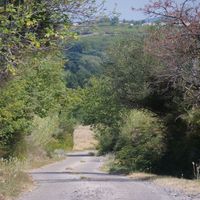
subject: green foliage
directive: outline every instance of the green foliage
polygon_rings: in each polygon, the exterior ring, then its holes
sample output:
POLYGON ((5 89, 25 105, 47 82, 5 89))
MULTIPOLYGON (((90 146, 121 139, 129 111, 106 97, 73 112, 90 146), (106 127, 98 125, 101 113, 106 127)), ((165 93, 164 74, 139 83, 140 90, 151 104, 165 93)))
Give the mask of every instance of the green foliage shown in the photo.
POLYGON ((68 46, 69 50, 65 52, 67 60, 67 62, 65 66, 66 72, 67 86, 71 88, 84 87, 92 76, 100 76, 103 72, 103 61, 106 60, 106 56, 105 52, 104 52, 109 45, 110 43, 114 42, 112 38, 111 37, 99 36, 93 36, 91 37, 86 37, 80 38, 80 40, 69 45, 68 46))
POLYGON ((197 108, 193 107, 192 109, 187 112, 188 113, 184 115, 183 118, 184 119, 189 123, 187 124, 198 126, 200 126, 200 112, 199 108, 197 108))
POLYGON ((0 20, 1 22, 0 27, 1 33, 0 46, 1 70, 7 70, 14 74, 14 67, 19 61, 19 56, 24 50, 45 47, 49 46, 57 40, 66 36, 72 36, 72 33, 69 33, 69 28, 70 24, 68 16, 66 14, 62 13, 58 6, 58 2, 53 0, 51 1, 32 1, 26 0, 18 3, 15 3, 18 1, 8 1, 0 11, 0 20))
POLYGON ((34 117, 32 124, 32 130, 31 135, 28 136, 29 143, 37 148, 42 147, 40 148, 44 148, 52 139, 55 134, 55 136, 58 134, 59 130, 59 120, 58 116, 54 115, 56 116, 49 116, 45 118, 41 118, 37 116, 34 117))
POLYGON ((47 144, 45 149, 47 152, 47 154, 51 156, 54 152, 55 154, 55 150, 60 150, 69 151, 73 149, 73 134, 69 133, 65 133, 65 135, 62 139, 60 138, 52 138, 51 141, 47 144))
POLYGON ((65 66, 66 72, 67 86, 71 88, 84 87, 86 86, 90 78, 94 76, 98 77, 104 73, 105 68, 104 64, 108 59, 107 49, 111 47, 120 39, 126 34, 129 38, 130 32, 134 33, 138 31, 138 28, 128 29, 128 25, 124 25, 116 24, 116 26, 111 26, 110 23, 106 24, 98 23, 96 27, 89 27, 91 28, 86 27, 91 35, 83 36, 85 32, 85 27, 78 27, 76 31, 81 35, 79 40, 73 43, 67 44, 65 53, 67 60, 67 62, 65 66))
POLYGON ((13 155, 13 154, 18 155, 26 152, 26 148, 28 147, 27 143, 33 146, 43 148, 53 139, 63 142, 67 134, 71 134, 73 130, 74 120, 70 118, 70 103, 68 111, 68 102, 71 102, 68 98, 64 78, 64 69, 63 61, 59 54, 54 51, 54 55, 49 53, 48 54, 40 53, 31 56, 27 56, 24 60, 24 64, 19 68, 22 73, 20 73, 13 79, 11 79, 1 91, 0 102, 0 136, 1 140, 0 147, 2 156, 13 155))
POLYGON ((110 22, 112 26, 117 25, 119 22, 119 18, 116 16, 115 16, 111 18, 110 22))
POLYGON ((89 0, 85 1, 79 0, 71 0, 69 1, 61 0, 11 0, 1 2, 0 7, 0 76, 1 80, 10 73, 15 75, 16 68, 21 62, 21 57, 24 52, 28 52, 39 49, 49 49, 52 47, 57 48, 61 45, 60 41, 64 39, 70 40, 77 38, 77 34, 71 31, 72 21, 79 19, 79 21, 87 18, 97 11, 97 5, 95 4, 95 0, 89 0))
POLYGON ((64 100, 66 93, 66 88, 65 88, 63 63, 62 59, 58 53, 57 55, 55 51, 54 54, 39 54, 29 60, 27 60, 23 67, 29 66, 29 69, 27 69, 27 74, 26 79, 28 83, 26 90, 29 95, 29 99, 30 105, 32 112, 42 117, 44 117, 51 113, 60 111, 61 107, 61 103, 65 101, 64 100))
POLYGON ((109 87, 110 83, 107 79, 103 78, 98 79, 92 78, 87 87, 83 89, 79 89, 75 94, 79 94, 81 96, 80 100, 75 103, 71 111, 74 115, 74 117, 78 118, 83 124, 90 125, 96 127, 96 137, 99 142, 98 148, 100 154, 104 154, 108 152, 112 151, 117 141, 118 136, 119 132, 119 122, 121 118, 121 114, 123 111, 122 107, 117 102, 115 94, 110 90, 111 88, 109 87))
POLYGON ((110 83, 107 79, 101 78, 103 79, 92 79, 88 88, 85 89, 85 96, 83 100, 83 104, 81 108, 82 114, 82 119, 85 124, 97 125, 100 124, 107 126, 112 126, 117 125, 117 124, 120 119, 120 112, 121 108, 116 99, 116 95, 112 92, 110 86, 109 88, 110 83))
POLYGON ((110 79, 112 84, 113 90, 116 91, 118 98, 126 105, 141 104, 144 100, 150 93, 149 83, 148 80, 150 79, 151 75, 155 73, 156 67, 156 63, 153 58, 148 55, 144 52, 144 42, 145 34, 140 32, 135 35, 120 39, 112 48, 111 47, 109 52, 110 60, 106 68, 107 69, 106 74, 110 79))
POLYGON ((97 147, 100 155, 105 154, 111 152, 113 152, 115 150, 115 146, 118 141, 119 137, 119 128, 114 126, 106 126, 100 125, 96 127, 96 138, 98 141, 98 145, 97 147))
POLYGON ((4 88, 0 90, 0 153, 1 155, 7 153, 12 152, 17 148, 18 142, 19 141, 30 131, 31 117, 29 111, 29 107, 27 107, 28 102, 28 97, 26 93, 26 81, 21 79, 17 77, 15 80, 13 80, 7 84, 4 88))
POLYGON ((165 148, 164 137, 164 133, 165 129, 163 124, 156 115, 146 110, 132 110, 127 116, 124 120, 124 124, 122 126, 121 133, 119 137, 119 143, 117 144, 119 151, 117 151, 116 156, 118 160, 120 166, 127 168, 128 171, 149 171, 155 168, 157 163, 163 154, 165 148))

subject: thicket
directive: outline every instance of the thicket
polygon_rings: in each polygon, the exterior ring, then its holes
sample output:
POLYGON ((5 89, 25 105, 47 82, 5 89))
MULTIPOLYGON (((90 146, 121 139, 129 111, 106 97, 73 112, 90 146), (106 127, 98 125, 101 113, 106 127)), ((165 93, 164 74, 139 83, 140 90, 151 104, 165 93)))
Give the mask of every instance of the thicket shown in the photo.
MULTIPOLYGON (((128 109, 136 108, 140 109, 143 108, 153 111, 162 120, 166 130, 165 135, 166 138, 164 142, 166 147, 166 150, 154 164, 152 169, 158 173, 171 174, 177 176, 181 176, 182 174, 186 177, 190 177, 193 175, 192 162, 198 162, 199 156, 199 138, 198 129, 199 131, 198 122, 198 105, 194 108, 192 104, 188 104, 185 91, 179 84, 176 86, 170 83, 169 79, 163 79, 162 74, 166 75, 166 69, 164 63, 148 53, 147 54, 144 50, 145 39, 143 44, 138 42, 137 35, 136 38, 130 39, 124 39, 119 45, 117 44, 111 54, 112 64, 108 66, 108 71, 107 75, 111 81, 113 90, 116 94, 118 101, 122 105, 128 109), (126 51, 128 45, 130 48, 130 52, 126 51), (193 107, 191 112, 190 107, 193 107)), ((127 151, 126 153, 127 157, 120 157, 124 159, 127 158, 127 165, 129 169, 133 169, 129 164, 130 158, 128 155, 133 155, 132 159, 138 157, 132 153, 136 148, 128 148, 126 142, 123 147, 127 151)), ((142 144, 138 144, 138 148, 142 148, 142 144)), ((142 169, 139 167, 134 169, 137 170, 142 169)), ((137 115, 134 121, 138 120, 137 115)), ((142 155, 139 160, 142 162, 142 155)), ((153 162, 150 158, 148 162, 153 162)), ((142 154, 138 152, 138 156, 142 154)), ((148 163, 145 167, 148 168, 148 163)), ((130 125, 134 123, 131 121, 130 125)), ((143 123, 145 124, 145 119, 143 123)))
MULTIPOLYGON (((198 163, 200 152, 199 93, 199 37, 200 33, 199 22, 199 4, 195 1, 185 1, 179 4, 172 0, 165 0, 150 4, 143 9, 148 14, 158 17, 162 16, 163 23, 148 27, 136 28, 134 32, 118 36, 95 36, 82 38, 78 41, 66 46, 69 50, 65 52, 66 63, 63 62, 63 57, 55 51, 50 53, 35 53, 35 49, 49 49, 66 36, 68 41, 76 35, 68 30, 71 24, 68 14, 72 11, 76 20, 80 13, 87 14, 95 11, 92 0, 78 1, 70 1, 62 10, 57 1, 25 1, 0 1, 1 10, 0 17, 1 38, 0 43, 1 76, 0 105, 0 156, 22 155, 35 149, 43 149, 51 155, 55 148, 68 148, 71 143, 71 134, 76 120, 92 125, 96 128, 96 136, 99 141, 99 153, 104 154, 112 151, 117 158, 113 170, 128 171, 149 171, 179 176, 192 177, 193 170, 192 162, 198 163), (80 6, 81 1, 84 6, 80 6)), ((120 25, 107 27, 111 30, 117 30, 120 25)))
MULTIPOLYGON (((133 171, 153 172, 156 168, 156 164, 160 159, 164 153, 165 149, 165 127, 163 123, 156 114, 146 110, 132 110, 124 117, 119 137, 115 147, 116 152, 117 150, 116 157, 118 163, 117 167, 126 172, 133 171)), ((114 171, 114 168, 110 170, 114 171)))
MULTIPOLYGON (((177 176, 193 177, 193 162, 198 164, 200 151, 199 122, 199 103, 198 99, 199 93, 198 83, 199 75, 199 64, 198 49, 196 45, 199 41, 197 36, 199 32, 198 20, 190 13, 193 17, 180 20, 178 13, 165 13, 168 17, 164 24, 138 29, 138 33, 122 38, 108 49, 108 55, 109 59, 104 62, 104 77, 96 80, 97 84, 88 86, 90 93, 85 93, 87 102, 83 101, 84 116, 83 120, 85 123, 92 124, 97 128, 97 137, 99 141, 99 147, 100 153, 114 152, 116 159, 114 170, 127 171, 149 171, 177 176), (151 126, 147 126, 141 137, 136 145, 132 140, 135 134, 134 124, 141 120, 143 120, 136 129, 141 130, 145 127, 146 122, 153 120, 151 126), (144 144, 145 137, 158 133, 160 137, 150 138, 148 143, 144 144), (190 38, 192 42, 184 43, 185 35, 180 33, 184 33, 190 38), (186 20, 187 26, 177 26, 177 22, 181 24, 186 20), (136 114, 128 115, 132 109, 137 109, 136 114), (129 129, 123 129, 123 127, 133 127, 132 133, 129 129), (193 37, 190 32, 194 28, 193 37), (175 31, 176 36, 170 37, 175 31), (156 141, 158 145, 159 151, 156 147, 156 141), (186 47, 186 51, 181 51, 186 47), (151 149, 152 145, 156 149, 151 149), (174 15, 173 19, 169 16, 174 15)), ((191 6, 192 11, 194 5, 189 2, 185 8, 185 4, 180 4, 179 8, 183 7, 182 13, 186 12, 186 7, 191 6)), ((148 11, 153 13, 157 6, 151 5, 148 11)), ((158 5, 163 6, 170 6, 163 1, 158 5)), ((173 0, 170 5, 175 5, 173 0)))
POLYGON ((90 36, 88 37, 81 37, 80 40, 71 43, 67 45, 66 46, 65 56, 67 60, 66 65, 65 63, 66 76, 67 86, 70 88, 85 87, 89 81, 93 76, 101 76, 104 70, 103 63, 104 65, 103 61, 107 59, 106 49, 118 38, 107 36, 90 36))
POLYGON ((71 105, 71 100, 67 93, 72 94, 66 87, 66 82, 64 76, 64 58, 58 53, 62 44, 75 39, 77 35, 71 30, 72 22, 77 19, 80 21, 87 19, 97 12, 99 8, 93 0, 76 1, 44 0, 38 1, 22 0, 10 0, 6 1, 0 0, 0 90, 0 156, 6 157, 11 156, 22 156, 27 150, 29 145, 36 149, 40 146, 44 149, 48 146, 47 151, 52 151, 54 146, 67 148, 67 142, 71 147, 71 137, 68 136, 73 132, 74 120, 70 113, 71 105))
POLYGON ((68 137, 67 134, 72 134, 72 129, 73 125, 72 121, 68 116, 67 104, 66 103, 68 97, 64 79, 64 71, 62 57, 54 52, 51 54, 37 53, 26 59, 21 67, 23 70, 23 74, 19 73, 9 81, 6 84, 1 90, 0 105, 0 121, 1 126, 0 133, 1 141, 0 146, 1 152, 1 156, 13 155, 19 155, 21 156, 26 152, 30 145, 35 147, 33 148, 44 148, 54 141, 68 143, 64 139, 68 137))

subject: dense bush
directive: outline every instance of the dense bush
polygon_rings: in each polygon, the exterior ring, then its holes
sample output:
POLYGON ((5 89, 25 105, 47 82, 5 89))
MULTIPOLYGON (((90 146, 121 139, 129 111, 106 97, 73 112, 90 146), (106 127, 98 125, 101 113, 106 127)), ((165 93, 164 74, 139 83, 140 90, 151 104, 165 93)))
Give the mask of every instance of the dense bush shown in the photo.
POLYGON ((117 141, 119 133, 119 123, 122 117, 123 110, 116 98, 115 93, 111 92, 110 83, 107 78, 103 78, 97 79, 91 79, 88 84, 87 88, 82 90, 82 101, 78 108, 79 112, 79 116, 78 117, 83 124, 90 125, 94 126, 96 131, 96 137, 99 142, 98 149, 100 154, 104 154, 114 150, 114 147, 117 141))
POLYGON ((74 121, 69 115, 70 105, 70 100, 68 100, 67 90, 65 85, 64 76, 64 66, 63 61, 59 53, 54 53, 54 55, 50 53, 47 54, 43 53, 39 53, 24 57, 23 63, 19 69, 19 74, 8 82, 6 84, 0 91, 0 156, 21 155, 26 153, 28 147, 33 146, 37 149, 38 147, 43 148, 54 138, 59 143, 63 143, 68 134, 72 134, 74 121))
POLYGON ((66 74, 67 86, 71 88, 84 87, 86 86, 90 79, 90 78, 94 76, 98 77, 103 74, 104 68, 104 61, 107 60, 108 54, 107 56, 106 49, 117 40, 117 37, 105 36, 100 35, 102 36, 96 35, 98 36, 84 37, 83 37, 79 40, 75 42, 68 44, 66 48, 65 55, 67 59, 67 61, 65 65, 66 74))
POLYGON ((119 137, 119 128, 114 126, 115 127, 111 127, 99 125, 99 126, 96 127, 96 137, 98 141, 98 145, 97 147, 100 155, 101 154, 105 154, 110 152, 114 152, 115 149, 114 149, 119 137))
POLYGON ((149 111, 145 110, 132 110, 126 117, 122 126, 117 146, 118 152, 117 150, 116 156, 119 165, 125 168, 129 171, 149 171, 155 169, 155 166, 163 154, 165 149, 164 134, 165 129, 163 124, 155 114, 149 111))
POLYGON ((10 154, 11 152, 15 152, 15 151, 18 147, 24 138, 26 134, 30 131, 31 119, 31 113, 29 113, 28 98, 28 97, 25 90, 26 88, 27 81, 25 80, 21 80, 20 78, 16 77, 16 79, 10 81, 4 88, 0 90, 0 156, 3 155, 10 154))
POLYGON ((144 40, 146 37, 144 30, 140 33, 132 34, 128 37, 119 39, 113 46, 111 46, 108 52, 109 58, 107 65, 106 63, 105 72, 106 76, 108 77, 112 86, 112 90, 115 91, 120 102, 129 107, 136 107, 140 104, 144 104, 143 103, 145 99, 151 92, 149 85, 152 84, 148 81, 151 79, 151 75, 155 73, 158 69, 158 64, 153 57, 145 53, 144 48, 144 40))
POLYGON ((120 115, 121 107, 118 103, 116 99, 115 93, 111 90, 109 80, 105 78, 102 78, 98 79, 92 79, 85 90, 83 101, 81 107, 82 119, 83 123, 93 125, 95 126, 100 124, 101 125, 112 127, 117 126, 118 122, 119 121, 121 117, 120 115))

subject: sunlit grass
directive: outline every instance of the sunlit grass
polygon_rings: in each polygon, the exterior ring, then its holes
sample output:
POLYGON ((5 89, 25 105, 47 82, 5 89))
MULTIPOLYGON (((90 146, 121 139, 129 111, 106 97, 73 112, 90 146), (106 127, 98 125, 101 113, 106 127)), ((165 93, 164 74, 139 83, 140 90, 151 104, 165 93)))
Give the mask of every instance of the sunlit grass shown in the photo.
POLYGON ((26 163, 18 160, 19 159, 14 158, 10 158, 12 159, 6 160, 1 159, 0 162, 0 199, 4 199, 12 197, 15 197, 19 195, 19 193, 28 188, 32 185, 32 181, 30 177, 24 172, 23 171, 26 165, 26 163))

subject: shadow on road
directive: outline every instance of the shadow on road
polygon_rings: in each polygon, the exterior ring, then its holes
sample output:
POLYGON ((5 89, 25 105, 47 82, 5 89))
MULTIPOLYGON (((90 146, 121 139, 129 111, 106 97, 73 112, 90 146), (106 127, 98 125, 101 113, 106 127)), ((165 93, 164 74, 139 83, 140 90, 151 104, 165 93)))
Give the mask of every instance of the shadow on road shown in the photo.
POLYGON ((92 154, 68 154, 65 156, 70 157, 92 157, 96 155, 92 154))
POLYGON ((63 183, 67 182, 65 183, 72 182, 116 182, 120 183, 125 182, 135 182, 134 180, 122 178, 99 178, 93 177, 95 178, 89 177, 79 177, 81 178, 76 178, 60 179, 43 179, 37 180, 39 184, 40 183, 63 183))
POLYGON ((65 171, 63 172, 33 172, 29 174, 32 175, 49 175, 47 179, 38 179, 37 181, 41 183, 50 183, 69 182, 82 182, 86 181, 101 182, 107 181, 105 182, 147 182, 151 181, 162 178, 158 176, 150 176, 152 177, 147 176, 135 178, 131 178, 125 177, 119 174, 120 175, 115 174, 111 174, 100 172, 89 172, 77 171, 79 172, 73 171, 65 171), (59 179, 55 177, 57 175, 77 175, 81 177, 68 178, 66 180, 65 178, 61 178, 59 179))
POLYGON ((44 174, 55 175, 61 174, 65 175, 63 174, 76 175, 80 175, 78 174, 85 175, 98 175, 103 176, 101 175, 106 176, 111 176, 111 175, 106 173, 100 172, 75 172, 68 171, 64 172, 33 172, 29 174, 33 175, 40 174, 40 175, 44 174))
POLYGON ((123 177, 119 175, 111 175, 106 173, 96 172, 72 172, 66 171, 68 172, 34 172, 30 174, 33 175, 50 175, 46 178, 42 179, 37 179, 37 182, 42 183, 55 183, 74 182, 89 182, 87 181, 94 182, 134 182, 134 180, 132 180, 129 178, 123 177), (66 178, 62 178, 54 177, 57 175, 80 175, 78 176, 66 178))

